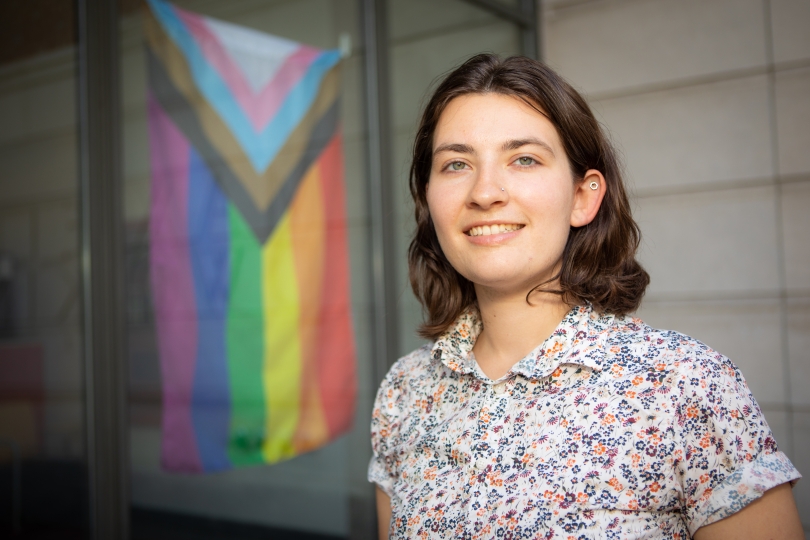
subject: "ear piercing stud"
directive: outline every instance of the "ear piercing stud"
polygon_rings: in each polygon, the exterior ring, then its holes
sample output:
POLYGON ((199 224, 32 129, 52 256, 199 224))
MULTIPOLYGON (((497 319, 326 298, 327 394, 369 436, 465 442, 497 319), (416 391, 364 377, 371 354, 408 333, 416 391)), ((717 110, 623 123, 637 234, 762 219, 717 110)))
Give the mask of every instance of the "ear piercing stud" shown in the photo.
POLYGON ((505 188, 503 187, 499 188, 502 190, 500 191, 505 191, 505 188))
POLYGON ((599 186, 599 185, 596 181, 592 181, 589 185, 590 189, 595 190, 597 190, 599 186))

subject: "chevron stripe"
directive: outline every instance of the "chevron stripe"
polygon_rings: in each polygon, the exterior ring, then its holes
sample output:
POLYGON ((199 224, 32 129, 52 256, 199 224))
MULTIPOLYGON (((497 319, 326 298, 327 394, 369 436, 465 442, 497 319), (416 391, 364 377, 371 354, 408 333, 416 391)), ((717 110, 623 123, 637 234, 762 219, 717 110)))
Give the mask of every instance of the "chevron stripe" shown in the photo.
POLYGON ((306 170, 318 157, 331 138, 337 127, 338 106, 336 97, 337 73, 333 71, 335 80, 328 78, 317 101, 285 146, 290 149, 279 155, 279 161, 275 162, 260 175, 245 165, 245 160, 237 142, 230 138, 227 130, 208 107, 207 102, 192 92, 188 97, 175 86, 160 61, 148 50, 147 58, 150 83, 160 103, 184 134, 200 153, 227 196, 239 210, 258 239, 263 242, 268 238, 291 199, 306 170))
POLYGON ((225 123, 246 153, 254 170, 261 173, 272 162, 294 129, 308 112, 316 97, 323 78, 340 61, 340 53, 335 50, 323 51, 312 63, 304 76, 286 96, 277 113, 261 132, 255 132, 251 122, 220 75, 205 58, 196 42, 178 17, 171 5, 157 0, 148 0, 162 30, 182 53, 183 60, 188 64, 195 85, 225 123))

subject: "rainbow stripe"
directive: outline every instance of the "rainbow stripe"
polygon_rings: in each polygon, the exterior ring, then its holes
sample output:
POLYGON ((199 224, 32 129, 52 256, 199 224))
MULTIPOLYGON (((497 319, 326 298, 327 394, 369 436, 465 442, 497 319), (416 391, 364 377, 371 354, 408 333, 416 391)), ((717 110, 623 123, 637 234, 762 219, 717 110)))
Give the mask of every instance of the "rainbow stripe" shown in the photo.
POLYGON ((149 80, 148 111, 152 182, 150 228, 150 269, 163 384, 163 425, 162 464, 167 470, 193 472, 220 470, 255 463, 273 463, 322 446, 351 427, 356 391, 353 332, 351 322, 342 153, 338 114, 338 51, 323 51, 191 13, 160 0, 149 0, 145 18, 149 80))

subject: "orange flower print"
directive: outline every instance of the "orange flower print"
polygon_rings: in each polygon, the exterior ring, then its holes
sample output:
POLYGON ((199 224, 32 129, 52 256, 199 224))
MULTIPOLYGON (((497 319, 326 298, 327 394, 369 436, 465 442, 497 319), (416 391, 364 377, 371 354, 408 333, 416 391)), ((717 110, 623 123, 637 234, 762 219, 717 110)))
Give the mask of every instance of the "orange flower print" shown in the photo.
POLYGON ((608 481, 608 485, 610 485, 613 489, 617 491, 621 491, 623 489, 623 485, 620 482, 615 476, 608 481))
POLYGON ((644 380, 641 376, 637 376, 633 378, 632 383, 635 386, 637 386, 641 384, 644 380))
POLYGON ((661 488, 660 484, 656 481, 647 487, 649 488, 650 492, 654 493, 658 492, 661 488))

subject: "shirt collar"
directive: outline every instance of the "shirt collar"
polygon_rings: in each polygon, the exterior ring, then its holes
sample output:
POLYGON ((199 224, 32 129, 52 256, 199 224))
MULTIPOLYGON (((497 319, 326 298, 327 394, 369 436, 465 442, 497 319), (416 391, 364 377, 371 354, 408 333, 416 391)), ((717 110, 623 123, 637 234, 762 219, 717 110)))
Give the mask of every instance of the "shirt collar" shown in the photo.
MULTIPOLYGON (((604 345, 608 335, 608 330, 614 323, 614 316, 595 312, 590 305, 576 306, 569 311, 551 335, 541 344, 513 366, 508 375, 519 374, 529 378, 540 379, 552 374, 562 364, 578 364, 596 371, 602 371, 602 363, 606 354, 604 345)), ((465 311, 447 331, 441 335, 432 348, 432 357, 440 361, 452 370, 464 374, 470 373, 480 376, 472 350, 476 340, 483 328, 477 308, 473 307, 465 311)))

